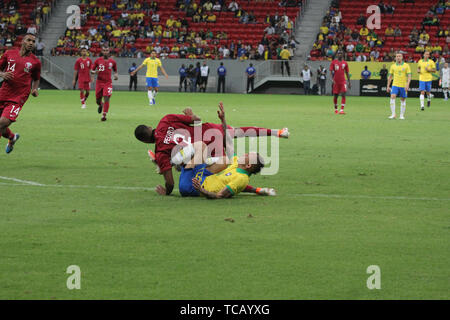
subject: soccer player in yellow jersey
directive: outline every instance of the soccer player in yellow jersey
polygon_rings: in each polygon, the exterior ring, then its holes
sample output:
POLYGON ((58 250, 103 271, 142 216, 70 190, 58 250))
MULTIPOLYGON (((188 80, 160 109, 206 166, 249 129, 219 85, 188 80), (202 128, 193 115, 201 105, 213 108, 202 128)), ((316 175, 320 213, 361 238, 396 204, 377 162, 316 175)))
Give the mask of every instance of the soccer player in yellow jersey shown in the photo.
POLYGON ((395 119, 396 117, 395 108, 396 110, 395 101, 396 97, 399 96, 401 101, 400 120, 405 120, 404 115, 406 108, 406 103, 407 93, 409 89, 411 78, 411 70, 408 64, 403 61, 403 56, 401 53, 397 53, 395 57, 395 63, 391 65, 390 70, 388 75, 387 86, 387 92, 391 94, 390 104, 391 110, 391 115, 388 119, 395 119), (392 87, 392 91, 390 86, 392 81, 393 79, 392 87))
POLYGON ((427 107, 430 107, 431 101, 431 92, 432 76, 432 72, 436 72, 436 66, 434 61, 430 59, 430 51, 425 51, 423 55, 423 59, 419 60, 418 65, 419 81, 420 99, 421 110, 424 111, 424 100, 425 91, 427 94, 427 107))
POLYGON ((162 66, 161 60, 157 58, 156 50, 152 50, 150 56, 144 60, 142 64, 134 71, 130 73, 131 76, 135 75, 137 72, 145 66, 147 67, 146 80, 148 91, 149 104, 154 106, 155 102, 155 98, 158 91, 159 86, 158 79, 158 66, 168 80, 168 76, 165 70, 162 66))

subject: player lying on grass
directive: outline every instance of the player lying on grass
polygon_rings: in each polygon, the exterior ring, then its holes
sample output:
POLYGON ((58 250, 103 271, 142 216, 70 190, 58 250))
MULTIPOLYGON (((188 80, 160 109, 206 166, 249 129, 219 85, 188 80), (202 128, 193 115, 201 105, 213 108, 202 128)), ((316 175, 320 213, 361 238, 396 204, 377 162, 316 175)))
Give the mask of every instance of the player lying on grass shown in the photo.
POLYGON ((0 59, 0 78, 4 79, 0 92, 0 136, 9 140, 5 150, 7 154, 13 151, 14 145, 21 135, 15 134, 8 128, 12 123, 16 121, 23 106, 27 100, 31 92, 32 96, 37 97, 40 80, 41 64, 40 60, 33 54, 35 47, 36 35, 28 33, 23 38, 20 49, 12 49, 5 52, 0 59))
MULTIPOLYGON (((170 114, 163 117, 155 129, 149 126, 143 125, 139 125, 135 130, 135 135, 138 140, 144 143, 155 144, 155 153, 149 151, 150 156, 157 166, 158 173, 162 174, 165 180, 165 188, 168 196, 172 192, 174 185, 174 181, 172 171, 172 155, 176 155, 179 149, 190 145, 194 142, 201 140, 208 146, 215 141, 214 134, 223 136, 222 124, 204 123, 201 126, 201 134, 194 134, 195 127, 191 126, 196 121, 200 121, 199 117, 193 114, 192 109, 186 108, 182 114, 170 114), (213 134, 208 136, 208 132, 213 134), (175 147, 179 148, 174 151, 175 147)), ((289 138, 289 132, 287 128, 279 130, 254 127, 245 127, 233 128, 229 126, 233 131, 232 136, 239 137, 252 134, 259 136, 275 135, 281 138, 289 138)), ((264 195, 269 194, 274 195, 271 189, 248 186, 246 192, 252 192, 264 195)), ((190 159, 189 155, 185 158, 190 159)))
MULTIPOLYGON (((207 164, 208 154, 206 143, 198 141, 193 144, 194 153, 192 158, 187 164, 182 167, 179 183, 179 191, 182 196, 197 196, 202 195, 208 198, 214 199, 223 198, 230 198, 245 190, 250 180, 250 176, 259 172, 264 166, 264 160, 258 153, 248 153, 241 157, 234 156, 230 161, 229 156, 222 156, 213 164, 207 164)), ((220 103, 218 113, 222 123, 225 134, 223 139, 226 146, 227 155, 233 147, 233 142, 226 125, 224 108, 220 103)), ((166 195, 166 190, 161 186, 157 186, 157 192, 162 195, 166 195)))

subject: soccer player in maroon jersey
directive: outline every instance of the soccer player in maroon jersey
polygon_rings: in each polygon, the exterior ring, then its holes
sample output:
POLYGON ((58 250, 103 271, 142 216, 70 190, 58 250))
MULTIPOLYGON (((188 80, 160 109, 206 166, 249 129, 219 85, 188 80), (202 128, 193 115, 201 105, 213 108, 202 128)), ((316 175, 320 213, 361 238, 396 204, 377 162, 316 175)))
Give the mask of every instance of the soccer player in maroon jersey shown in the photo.
POLYGON ((347 81, 346 83, 345 74, 348 81, 348 88, 351 88, 350 76, 349 75, 349 70, 347 62, 343 60, 343 52, 339 49, 336 54, 337 59, 333 60, 330 65, 330 69, 332 77, 333 82, 333 86, 332 91, 334 96, 333 100, 334 102, 335 114, 345 114, 344 109, 346 101, 347 81), (341 93, 341 109, 342 110, 338 111, 338 97, 341 93))
MULTIPOLYGON (((185 114, 169 114, 162 118, 155 129, 145 125, 139 125, 135 130, 135 135, 138 140, 145 143, 155 144, 155 154, 151 155, 158 168, 159 173, 163 175, 165 182, 166 195, 171 194, 174 186, 174 181, 172 171, 172 149, 178 146, 183 146, 198 141, 200 137, 206 145, 211 144, 214 140, 205 136, 204 133, 210 129, 216 129, 223 133, 222 125, 213 123, 202 123, 202 137, 196 136, 194 132, 195 128, 191 125, 196 121, 200 121, 200 118, 194 114, 190 108, 186 108, 183 112, 185 114), (180 134, 180 130, 185 130, 185 135, 180 134)), ((229 126, 230 129, 234 129, 232 133, 234 138, 243 136, 247 133, 252 132, 259 136, 266 136, 273 135, 282 138, 289 138, 289 133, 288 128, 279 129, 270 129, 254 127, 247 127, 233 128, 229 126)), ((257 193, 263 195, 267 194, 274 195, 270 189, 266 188, 255 188, 249 185, 245 191, 257 193)))
POLYGON ((115 61, 110 56, 110 51, 109 47, 102 47, 102 56, 97 59, 94 63, 92 67, 92 73, 97 74, 96 89, 96 101, 98 105, 98 113, 104 113, 100 121, 106 121, 106 115, 109 110, 109 103, 111 95, 113 90, 111 76, 112 71, 114 71, 114 80, 118 80, 117 65, 115 61))
POLYGON ((13 151, 14 145, 21 135, 15 134, 8 127, 15 122, 23 106, 29 97, 31 83, 31 93, 34 97, 38 97, 38 87, 40 82, 41 62, 32 52, 34 51, 36 38, 34 34, 27 34, 24 36, 20 49, 13 49, 6 51, 0 59, 0 77, 4 79, 2 87, 0 89, 0 134, 5 138, 10 139, 5 149, 7 154, 13 151))
POLYGON ((82 56, 76 60, 74 67, 73 87, 74 89, 78 77, 78 87, 80 91, 80 98, 83 110, 86 107, 86 101, 89 95, 90 91, 90 84, 93 80, 90 71, 92 67, 92 61, 88 56, 88 52, 86 48, 81 48, 80 52, 82 56))

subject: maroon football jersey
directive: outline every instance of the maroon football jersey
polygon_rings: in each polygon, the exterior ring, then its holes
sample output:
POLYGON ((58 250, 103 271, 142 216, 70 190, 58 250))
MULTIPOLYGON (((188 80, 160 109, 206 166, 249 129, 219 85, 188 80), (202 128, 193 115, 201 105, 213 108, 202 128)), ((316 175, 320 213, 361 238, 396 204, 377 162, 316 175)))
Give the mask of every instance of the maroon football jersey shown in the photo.
POLYGON ((117 66, 116 62, 112 58, 104 59, 104 57, 98 57, 100 58, 96 59, 93 65, 92 70, 98 70, 97 77, 97 82, 99 82, 107 84, 112 84, 112 80, 111 77, 112 71, 117 72, 117 66))

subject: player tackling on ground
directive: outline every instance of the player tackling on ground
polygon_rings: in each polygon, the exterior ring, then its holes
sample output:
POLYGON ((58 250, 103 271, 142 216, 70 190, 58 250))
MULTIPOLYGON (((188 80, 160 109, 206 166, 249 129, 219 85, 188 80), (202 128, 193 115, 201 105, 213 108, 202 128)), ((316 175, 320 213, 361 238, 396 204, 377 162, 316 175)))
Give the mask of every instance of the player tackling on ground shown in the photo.
POLYGON ((431 101, 431 93, 432 77, 432 73, 436 71, 436 66, 434 62, 430 57, 430 51, 425 51, 423 55, 423 59, 419 60, 418 65, 419 81, 420 99, 421 110, 424 111, 424 102, 425 98, 424 96, 426 91, 427 97, 427 107, 430 107, 431 101))
POLYGON ((448 65, 448 63, 445 63, 443 68, 441 68, 439 84, 442 88, 444 96, 444 100, 447 101, 448 99, 448 92, 450 84, 450 69, 448 65))
POLYGON ((102 47, 102 56, 96 59, 92 67, 92 73, 97 74, 96 87, 96 102, 98 106, 98 113, 104 113, 100 121, 106 121, 106 115, 109 110, 109 103, 111 95, 113 90, 111 76, 112 71, 114 71, 114 80, 118 80, 117 65, 114 59, 110 58, 110 51, 109 47, 102 47))
POLYGON ((150 56, 144 60, 142 64, 134 71, 129 75, 134 76, 141 69, 145 66, 147 67, 146 78, 146 82, 148 90, 148 94, 149 104, 151 105, 155 105, 155 98, 158 92, 159 85, 158 80, 158 66, 168 80, 168 76, 165 70, 162 66, 160 59, 158 58, 155 50, 152 50, 150 56))
POLYGON ((14 49, 6 51, 0 59, 0 77, 4 79, 2 87, 0 89, 0 133, 2 137, 9 139, 6 149, 7 154, 13 151, 14 145, 19 138, 19 134, 14 134, 9 128, 12 122, 15 122, 23 106, 29 97, 31 83, 31 93, 34 97, 38 97, 38 88, 40 80, 41 63, 32 52, 34 51, 36 38, 34 34, 26 34, 23 39, 20 49, 14 49))
MULTIPOLYGON (((205 123, 201 124, 201 137, 196 137, 193 125, 195 121, 199 121, 201 119, 194 114, 190 108, 186 108, 182 114, 169 114, 162 118, 158 125, 154 128, 144 125, 137 126, 135 130, 135 135, 138 140, 144 143, 155 144, 155 153, 148 151, 153 162, 157 165, 158 173, 164 176, 166 195, 170 195, 174 187, 174 181, 172 171, 173 160, 172 157, 173 149, 180 146, 191 145, 200 139, 207 145, 215 141, 207 137, 208 130, 223 132, 221 124, 205 123)), ((245 127, 233 128, 229 126, 229 129, 233 129, 232 134, 234 138, 241 137, 245 135, 253 134, 257 136, 268 136, 273 135, 282 138, 289 138, 289 133, 288 128, 278 130, 254 127, 245 127)), ((245 191, 259 194, 275 195, 272 191, 267 188, 256 188, 249 186, 245 191)), ((190 159, 190 155, 186 156, 190 159)))
POLYGON ((88 52, 86 48, 81 48, 80 53, 81 57, 76 60, 74 67, 74 75, 72 85, 74 89, 77 81, 78 81, 78 87, 80 91, 80 97, 82 108, 86 108, 86 101, 89 95, 90 91, 90 84, 93 80, 89 70, 92 68, 92 61, 88 56, 88 52))
POLYGON ((349 72, 349 68, 347 62, 343 60, 343 52, 339 49, 336 54, 336 59, 331 62, 330 66, 330 70, 332 77, 333 84, 332 91, 334 96, 333 100, 334 104, 335 114, 345 114, 344 109, 346 101, 347 83, 345 76, 347 77, 348 83, 348 87, 350 90, 351 86, 349 72), (338 97, 341 93, 341 109, 342 110, 338 111, 338 97))
POLYGON ((388 75, 387 86, 387 93, 391 93, 390 104, 391 111, 391 115, 389 119, 396 119, 396 110, 395 101, 397 96, 399 96, 401 101, 400 117, 398 118, 403 121, 406 108, 406 103, 407 93, 409 89, 411 78, 411 70, 409 65, 403 61, 403 56, 401 53, 397 53, 395 59, 395 63, 391 65, 390 70, 388 75), (392 90, 390 86, 393 79, 392 90))

